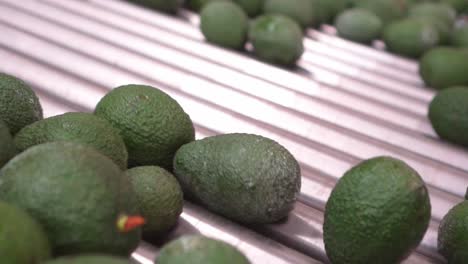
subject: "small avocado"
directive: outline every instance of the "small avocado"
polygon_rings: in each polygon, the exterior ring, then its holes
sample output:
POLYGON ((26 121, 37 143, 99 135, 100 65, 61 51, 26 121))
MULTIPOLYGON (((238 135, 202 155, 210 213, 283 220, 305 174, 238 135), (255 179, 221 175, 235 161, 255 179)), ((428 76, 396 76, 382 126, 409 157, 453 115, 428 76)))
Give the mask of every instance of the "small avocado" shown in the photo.
POLYGON ((124 171, 127 167, 128 154, 123 140, 118 131, 106 120, 90 113, 66 113, 64 114, 44 119, 25 127, 17 133, 14 140, 19 151, 23 151, 32 146, 48 142, 57 141, 69 141, 87 145, 93 147, 113 160, 124 171))
POLYGON ((146 223, 143 227, 143 233, 144 237, 153 238, 162 234, 168 231, 175 226, 183 208, 183 194, 180 186, 175 177, 169 172, 162 168, 154 166, 145 166, 141 167, 136 167, 126 171, 127 174, 135 191, 141 215, 145 218, 146 223))
POLYGON ((16 155, 17 151, 17 150, 12 137, 6 124, 1 120, 0 121, 0 169, 12 158, 16 155))
POLYGON ((288 17, 281 15, 263 15, 254 20, 251 24, 249 31, 249 39, 253 46, 254 50, 254 54, 262 60, 272 63, 289 66, 295 65, 296 61, 301 57, 304 51, 303 42, 303 34, 299 25, 293 20, 288 17))
POLYGON ((340 14, 337 18, 335 24, 337 31, 339 36, 353 41, 367 44, 380 37, 381 32, 383 27, 382 21, 373 13, 364 9, 354 8, 346 11, 340 14))
POLYGON ((69 256, 57 258, 44 263, 42 264, 131 264, 130 260, 128 259, 113 256, 99 255, 82 255, 78 256, 69 256))
POLYGON ((127 215, 131 216, 138 214, 135 195, 128 178, 114 162, 93 148, 87 146, 69 142, 54 142, 33 146, 14 158, 1 170, 0 199, 24 209, 43 226, 51 243, 54 256, 70 255, 97 252, 114 255, 129 256, 138 245, 141 233, 139 229, 129 230, 120 230, 117 224, 122 217, 127 215))
POLYGON ((445 3, 438 3, 424 2, 413 5, 409 10, 407 14, 411 17, 420 17, 418 16, 430 17, 433 19, 440 19, 444 21, 450 25, 454 25, 456 18, 456 11, 449 5, 445 3))
POLYGON ((389 157, 377 157, 362 162, 345 173, 335 186, 326 205, 323 232, 326 253, 333 264, 368 263, 393 264, 400 263, 420 243, 427 229, 431 215, 431 207, 427 188, 421 177, 410 167, 402 161, 389 157))
POLYGON ((116 88, 103 97, 96 107, 95 114, 109 121, 120 133, 126 145, 129 156, 129 167, 148 165, 160 166, 170 171, 172 170, 172 164, 175 153, 179 147, 194 140, 195 136, 193 124, 190 118, 176 101, 161 90, 149 86, 139 85, 127 85, 116 88))
POLYGON ((450 210, 440 223, 438 234, 438 250, 441 255, 443 255, 450 264, 464 264, 468 263, 468 251, 466 250, 468 246, 468 201, 463 201, 450 210))
POLYGON ((200 25, 202 33, 209 42, 228 48, 236 49, 240 50, 243 49, 247 39, 248 26, 248 17, 244 10, 235 3, 228 1, 216 1, 207 4, 201 11, 201 20, 200 25))
POLYGON ((287 16, 296 21, 300 25, 305 28, 313 24, 314 19, 313 2, 312 0, 265 0, 263 8, 263 14, 277 14, 287 16))
POLYGON ((292 210, 301 186, 299 165, 293 156, 283 147, 272 140, 257 135, 245 134, 226 134, 202 139, 182 146, 176 154, 174 162, 174 172, 184 191, 189 195, 212 211, 239 222, 244 223, 272 223, 284 218, 292 210))
POLYGON ((468 87, 452 87, 439 92, 432 101, 429 108, 429 118, 434 129, 440 137, 453 143, 468 147, 468 87))
POLYGON ((38 263, 51 258, 51 247, 42 226, 28 214, 21 209, 6 203, 0 200, 0 249, 1 263, 10 264, 29 264, 38 263))
POLYGON ((381 19, 383 24, 386 25, 392 22, 400 19, 404 17, 406 13, 407 9, 407 5, 405 0, 363 0, 359 1, 356 1, 356 7, 359 8, 365 9, 374 13, 381 19))
POLYGON ((19 79, 10 75, 0 73, 0 119, 4 121, 9 128, 11 134, 15 135, 19 130, 25 126, 42 119, 43 115, 42 108, 38 98, 34 92, 26 83, 19 79))
POLYGON ((424 54, 428 50, 438 45, 440 41, 440 35, 438 29, 431 23, 426 22, 419 19, 413 19, 409 18, 393 22, 384 29, 383 38, 387 48, 390 51, 403 56, 418 58, 424 54))
POLYGON ((197 235, 193 235, 189 236, 183 236, 169 243, 162 248, 159 255, 154 263, 163 264, 240 264, 250 264, 249 260, 238 250, 229 244, 224 242, 197 235))
POLYGON ((211 2, 218 1, 231 1, 229 0, 188 0, 187 3, 188 7, 193 10, 197 12, 198 12, 203 9, 204 6, 211 2))
POLYGON ((150 8, 169 13, 173 14, 177 12, 180 7, 182 3, 182 1, 178 0, 128 0, 130 1, 147 7, 150 8))
POLYGON ((452 35, 452 39, 451 42, 453 46, 460 47, 467 47, 468 49, 468 24, 467 24, 455 29, 452 35))
POLYGON ((262 10, 264 3, 265 0, 234 0, 239 6, 243 8, 248 15, 248 16, 253 17, 257 16, 258 15, 262 12, 262 10))
POLYGON ((440 48, 435 48, 429 51, 421 58, 419 66, 419 71, 422 78, 427 86, 437 89, 442 89, 454 86, 460 86, 468 85, 468 74, 465 73, 468 66, 468 53, 465 52, 459 49, 447 47, 438 47, 440 48))

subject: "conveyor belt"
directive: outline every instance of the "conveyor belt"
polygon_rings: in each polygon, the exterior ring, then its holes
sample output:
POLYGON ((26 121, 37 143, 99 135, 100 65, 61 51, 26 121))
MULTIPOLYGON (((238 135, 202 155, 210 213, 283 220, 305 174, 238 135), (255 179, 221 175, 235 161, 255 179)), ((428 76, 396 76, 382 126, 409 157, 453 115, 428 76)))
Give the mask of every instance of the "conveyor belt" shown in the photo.
MULTIPOLYGON (((323 210, 327 199, 335 183, 344 172, 361 160, 380 155, 390 155, 404 160, 417 170, 428 184, 432 206, 432 217, 429 229, 421 244, 405 263, 443 263, 441 256, 436 252, 437 230, 440 221, 449 209, 462 200, 468 184, 468 151, 438 139, 426 117, 428 104, 434 95, 434 90, 425 88, 417 73, 417 63, 376 49, 348 42, 333 35, 334 29, 327 25, 322 31, 308 30, 305 42, 306 52, 295 70, 284 69, 258 61, 248 55, 230 51, 205 43, 197 27, 198 16, 188 11, 182 11, 178 17, 167 16, 122 1, 100 0, 81 1, 77 0, 0 0, 0 71, 12 74, 29 82, 38 91, 47 117, 69 111, 92 111, 101 97, 113 87, 131 83, 143 83, 159 87, 177 100, 190 115, 196 126, 197 138, 232 132, 245 132, 259 134, 275 139, 291 151, 302 165, 302 191, 298 202, 288 221, 260 227, 244 227, 212 214, 197 206, 187 203, 173 237, 189 233, 200 233, 227 241, 241 249, 255 263, 304 263, 327 262, 322 239, 323 210)), ((133 256, 138 262, 143 263, 157 254, 157 248, 145 243, 133 256)))

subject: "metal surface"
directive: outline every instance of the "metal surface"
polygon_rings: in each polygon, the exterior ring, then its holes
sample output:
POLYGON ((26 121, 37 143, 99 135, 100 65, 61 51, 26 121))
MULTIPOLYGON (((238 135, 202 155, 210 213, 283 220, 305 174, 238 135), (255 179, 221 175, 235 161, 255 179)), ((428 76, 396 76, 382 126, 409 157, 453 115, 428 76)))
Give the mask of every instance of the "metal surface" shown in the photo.
MULTIPOLYGON (((428 104, 434 95, 434 91, 425 88, 417 74, 417 63, 381 51, 342 40, 332 35, 334 28, 324 27, 322 32, 309 30, 305 42, 306 52, 295 70, 284 69, 266 64, 244 54, 226 50, 205 43, 197 27, 198 16, 184 10, 178 17, 167 16, 120 1, 100 0, 79 1, 75 0, 0 0, 0 70, 17 76, 29 82, 37 90, 47 117, 69 111, 91 111, 103 95, 115 86, 131 83, 142 83, 157 86, 175 98, 190 115, 196 126, 198 139, 220 133, 241 132, 260 134, 278 141, 292 152, 302 165, 302 191, 295 209, 286 222, 260 227, 243 227, 216 216, 194 205, 186 204, 180 223, 173 236, 196 232, 226 240, 244 251, 254 263, 313 263, 314 259, 327 262, 322 240, 323 209, 333 186, 345 171, 363 159, 381 155, 390 155, 404 160, 416 169, 428 184, 433 209, 430 227, 421 244, 406 263, 443 263, 436 251, 437 226, 447 211, 462 199, 468 185, 468 153, 465 149, 443 142, 437 138, 426 117, 428 104)), ((150 245, 143 244, 133 258, 142 263, 158 254, 150 245)))

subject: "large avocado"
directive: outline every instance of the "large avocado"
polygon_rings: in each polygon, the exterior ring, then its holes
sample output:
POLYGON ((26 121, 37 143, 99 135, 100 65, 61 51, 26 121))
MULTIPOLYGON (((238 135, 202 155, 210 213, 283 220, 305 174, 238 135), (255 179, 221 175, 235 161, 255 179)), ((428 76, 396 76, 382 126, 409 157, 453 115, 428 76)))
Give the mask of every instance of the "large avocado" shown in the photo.
POLYGON ((25 126, 42 119, 43 115, 42 108, 38 98, 34 92, 26 83, 19 79, 6 74, 0 73, 0 119, 6 123, 12 135, 16 134, 19 130, 25 126))
POLYGON ((87 145, 94 148, 110 158, 122 169, 127 169, 128 154, 124 142, 119 133, 108 121, 104 119, 89 113, 67 113, 62 115, 51 117, 34 123, 25 127, 16 134, 15 139, 15 144, 21 152, 32 146, 48 142, 57 141, 69 141, 87 145))
POLYGON ((432 101, 429 108, 429 118, 434 129, 440 137, 453 143, 468 147, 468 87, 452 87, 439 92, 432 101))
POLYGON ((51 247, 42 226, 28 214, 21 209, 1 201, 0 202, 0 262, 6 264, 33 264, 41 262, 51 258, 51 247))
POLYGON ((409 9, 408 14, 411 17, 420 17, 418 16, 430 17, 433 19, 440 19, 451 25, 453 25, 456 19, 456 11, 449 5, 445 3, 437 3, 426 2, 420 3, 414 5, 409 9))
POLYGON ((441 47, 430 50, 421 58, 419 66, 419 71, 422 78, 427 86, 437 89, 442 89, 454 86, 461 86, 468 85, 468 74, 465 72, 468 67, 468 53, 458 49, 446 47, 441 47))
POLYGON ((52 245, 54 256, 99 252, 115 255, 128 256, 138 245, 140 238, 140 229, 124 233, 117 228, 117 222, 121 214, 130 215, 138 213, 135 195, 128 178, 112 160, 90 147, 69 142, 54 142, 33 146, 13 159, 1 170, 0 199, 24 209, 43 226, 52 245))
POLYGON ((201 236, 191 235, 193 236, 184 236, 171 242, 162 248, 159 255, 154 263, 163 264, 240 264, 250 264, 249 260, 240 252, 235 248, 227 243, 201 236))
POLYGON ((427 51, 438 45, 440 41, 440 35, 439 30, 435 27, 433 23, 429 23, 420 19, 413 19, 409 18, 393 22, 384 29, 383 38, 387 48, 390 51, 404 56, 417 58, 423 55, 427 51))
POLYGON ((139 85, 127 85, 116 88, 103 97, 96 107, 95 114, 109 121, 114 127, 118 129, 126 145, 129 156, 129 166, 154 165, 163 167, 171 172, 174 154, 180 146, 194 140, 195 134, 193 125, 190 118, 176 101, 161 90, 149 86, 139 85))
POLYGON ((371 43, 375 38, 376 40, 380 36, 383 26, 381 19, 371 12, 364 9, 354 8, 346 11, 340 14, 337 18, 335 23, 338 35, 344 38, 354 41, 362 43, 371 43))
POLYGON ((468 245, 468 201, 463 201, 450 210, 446 216, 443 219, 439 227, 438 238, 438 250, 447 260, 451 264, 464 264, 468 263, 468 253, 467 249, 468 245))
POLYGON ((17 151, 12 137, 6 124, 1 120, 0 121, 0 169, 15 155, 17 151))
POLYGON ((288 17, 281 15, 263 15, 254 20, 251 24, 249 32, 249 39, 254 49, 254 54, 261 59, 268 62, 288 66, 295 65, 296 61, 301 57, 304 51, 303 40, 303 34, 299 25, 293 20, 288 17))
POLYGON ((263 9, 264 14, 278 14, 282 15, 287 16, 299 23, 304 28, 311 26, 314 20, 313 1, 311 0, 265 0, 264 4, 263 9))
POLYGON ((388 24, 401 18, 405 16, 407 9, 407 4, 405 0, 361 0, 356 2, 356 7, 368 10, 372 12, 378 16, 382 21, 384 25, 388 24))
POLYGON ((323 230, 326 253, 333 264, 371 263, 390 264, 399 263, 419 244, 428 226, 431 215, 431 208, 427 189, 419 174, 403 162, 389 157, 377 157, 363 162, 349 170, 337 183, 326 205, 323 230))
POLYGON ((262 12, 263 5, 265 0, 233 0, 240 6, 241 6, 250 17, 254 17, 258 15, 262 12))
POLYGON ((174 172, 185 192, 211 210, 241 223, 271 223, 286 217, 293 207, 300 189, 300 168, 294 157, 283 147, 274 141, 260 136, 247 134, 227 134, 207 138, 184 145, 177 153, 174 162, 174 172))

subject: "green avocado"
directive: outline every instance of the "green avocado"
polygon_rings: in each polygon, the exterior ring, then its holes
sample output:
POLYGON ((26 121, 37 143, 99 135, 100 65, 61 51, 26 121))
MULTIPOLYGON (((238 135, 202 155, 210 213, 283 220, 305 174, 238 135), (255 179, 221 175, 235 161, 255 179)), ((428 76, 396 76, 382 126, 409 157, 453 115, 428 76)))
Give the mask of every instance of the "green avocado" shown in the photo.
POLYGON ((439 45, 445 45, 450 44, 453 30, 453 25, 445 22, 444 20, 440 19, 434 19, 433 17, 425 16, 417 16, 419 17, 415 17, 412 19, 419 20, 424 23, 430 24, 438 31, 439 35, 439 45))
POLYGON ((146 223, 143 227, 143 233, 144 237, 153 238, 165 233, 175 226, 183 208, 183 194, 180 186, 175 177, 164 169, 156 166, 145 166, 141 167, 136 167, 131 169, 126 172, 129 177, 136 194, 140 211, 142 215, 145 219, 146 223))
POLYGON ((6 124, 1 120, 0 121, 0 169, 12 158, 16 155, 17 151, 12 137, 6 124))
POLYGON ((183 1, 179 0, 130 0, 130 1, 147 7, 150 8, 169 13, 176 13, 180 7, 183 1))
POLYGON ((254 17, 260 14, 262 11, 264 3, 265 0, 233 0, 240 6, 241 6, 250 17, 254 17))
POLYGON ((454 86, 460 86, 468 85, 468 74, 465 73, 468 66, 468 53, 458 49, 446 47, 439 47, 429 51, 420 59, 419 70, 420 74, 427 86, 437 89, 442 89, 454 86))
POLYGON ((293 20, 288 17, 281 15, 264 15, 259 17, 251 23, 249 34, 249 39, 254 49, 254 54, 262 60, 272 63, 288 66, 293 66, 302 55, 304 51, 303 40, 303 34, 299 25, 293 20))
POLYGON ((452 87, 439 92, 432 101, 429 108, 429 118, 434 129, 440 137, 453 143, 468 147, 468 87, 452 87))
POLYGON ((338 181, 326 205, 323 232, 326 253, 333 264, 371 263, 390 264, 399 263, 419 244, 427 229, 431 215, 431 207, 427 189, 419 174, 402 161, 388 157, 379 157, 364 161, 351 169, 338 181))
POLYGON ((110 158, 122 169, 127 169, 128 154, 123 140, 119 133, 109 122, 104 119, 89 113, 65 113, 65 114, 44 119, 25 127, 17 133, 14 140, 17 147, 21 152, 32 146, 48 142, 57 141, 69 141, 87 145, 94 148, 110 158))
POLYGON ((357 2, 355 7, 365 9, 372 12, 378 16, 382 21, 384 25, 386 25, 392 22, 400 19, 404 17, 406 13, 407 9, 407 4, 405 0, 362 0, 357 2))
POLYGON ((468 246, 468 201, 463 201, 450 210, 446 216, 443 219, 439 227, 438 238, 438 252, 445 257, 450 264, 463 264, 468 263, 468 251, 466 250, 468 246))
POLYGON ((188 0, 187 3, 188 7, 193 10, 197 12, 198 12, 203 9, 204 6, 211 2, 218 1, 231 1, 229 0, 188 0))
POLYGON ((190 118, 176 101, 161 90, 149 86, 139 85, 127 85, 116 88, 103 97, 96 107, 95 114, 109 121, 114 127, 118 129, 126 145, 129 156, 129 166, 133 167, 145 165, 153 165, 160 166, 170 171, 172 170, 172 164, 175 153, 179 147, 194 140, 195 136, 193 124, 190 118))
POLYGON ((190 236, 184 236, 171 242, 162 248, 159 255, 154 263, 163 264, 240 264, 250 264, 249 260, 240 252, 235 248, 227 243, 201 236, 197 235, 190 236))
POLYGON ((44 264, 131 264, 130 260, 118 257, 113 256, 99 255, 82 255, 78 256, 70 256, 62 257, 43 263, 44 264))
POLYGON ((260 136, 247 134, 227 134, 207 138, 190 143, 180 148, 176 155, 174 162, 174 172, 184 191, 189 195, 212 211, 239 222, 244 223, 270 223, 275 222, 286 217, 293 207, 300 189, 300 168, 294 157, 283 147, 272 140, 260 136))
POLYGON ((460 47, 468 47, 468 24, 467 24, 455 29, 452 35, 452 39, 451 42, 453 46, 460 47))
POLYGON ((315 27, 319 27, 321 24, 325 24, 332 23, 337 15, 343 11, 348 7, 348 0, 312 0, 313 4, 313 16, 314 20, 311 26, 315 27))
POLYGON ((380 37, 381 32, 383 28, 383 24, 380 18, 373 13, 364 9, 354 8, 346 11, 340 14, 337 18, 335 24, 337 31, 339 36, 353 41, 367 44, 380 37))
POLYGON ((409 18, 393 22, 384 29, 383 36, 384 41, 388 50, 397 54, 409 57, 417 58, 423 55, 427 51, 438 45, 440 41, 440 34, 438 29, 431 23, 429 23, 420 19, 413 19, 409 18))
POLYGON ((124 233, 117 228, 117 223, 121 215, 133 215, 137 213, 137 205, 135 195, 128 178, 112 160, 90 147, 69 142, 53 142, 34 146, 12 159, 1 171, 0 199, 24 209, 43 226, 52 245, 54 256, 99 252, 106 254, 128 256, 137 247, 140 240, 140 230, 138 229, 124 233))
POLYGON ((228 48, 236 49, 240 50, 243 49, 247 39, 248 26, 248 17, 244 10, 235 3, 228 1, 216 1, 208 4, 203 8, 200 15, 201 19, 200 25, 202 33, 209 42, 228 48))
POLYGON ((25 83, 21 80, 12 76, 6 74, 0 73, 0 120, 3 120, 7 125, 12 135, 16 134, 19 130, 25 126, 42 119, 43 115, 42 108, 38 98, 32 89, 25 83))
POLYGON ((287 16, 294 20, 298 23, 304 28, 312 25, 314 20, 313 1, 311 0, 265 0, 264 4, 263 9, 264 14, 277 14, 287 16))
POLYGON ((456 11, 449 5, 445 3, 438 3, 424 2, 413 5, 409 10, 407 14, 411 17, 420 17, 418 16, 430 17, 433 19, 440 19, 453 26, 456 19, 456 11))
POLYGON ((0 249, 1 263, 10 264, 33 264, 41 262, 51 258, 51 250, 49 242, 41 225, 24 211, 16 207, 1 201, 0 202, 0 249))

